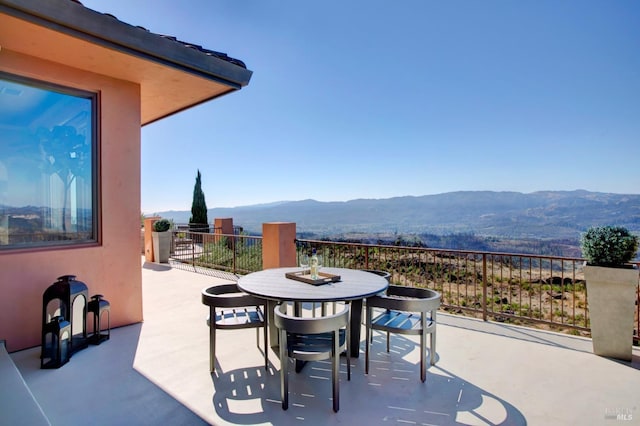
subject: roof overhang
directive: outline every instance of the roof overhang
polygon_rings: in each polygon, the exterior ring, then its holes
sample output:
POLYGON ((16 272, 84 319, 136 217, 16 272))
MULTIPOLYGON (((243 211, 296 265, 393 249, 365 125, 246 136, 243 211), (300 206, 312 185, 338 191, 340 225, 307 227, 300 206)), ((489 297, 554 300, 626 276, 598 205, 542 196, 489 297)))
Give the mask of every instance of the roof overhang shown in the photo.
POLYGON ((235 60, 224 55, 153 33, 143 28, 133 26, 118 20, 111 15, 99 13, 70 0, 0 0, 0 49, 6 49, 76 68, 139 84, 141 89, 141 125, 147 124, 236 90, 240 89, 248 84, 252 74, 241 61, 235 60))

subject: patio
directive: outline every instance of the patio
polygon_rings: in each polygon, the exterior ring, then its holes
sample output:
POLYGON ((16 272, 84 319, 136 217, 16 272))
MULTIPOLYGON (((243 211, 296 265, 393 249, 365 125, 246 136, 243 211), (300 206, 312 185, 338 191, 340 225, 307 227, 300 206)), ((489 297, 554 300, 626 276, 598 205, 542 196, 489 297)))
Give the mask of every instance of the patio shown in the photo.
POLYGON ((618 362, 591 354, 591 340, 444 314, 439 315, 437 365, 428 369, 426 383, 420 383, 416 341, 399 336, 392 336, 392 354, 386 354, 383 335, 375 334, 372 357, 372 375, 364 375, 363 341, 360 358, 352 360, 352 379, 347 381, 343 357, 340 388, 340 412, 332 413, 329 364, 311 363, 299 374, 291 374, 289 411, 282 411, 280 404, 279 361, 273 350, 269 353, 270 370, 263 370, 263 353, 255 345, 255 330, 223 331, 219 333, 217 374, 211 375, 208 369, 208 332, 205 320, 209 309, 200 302, 200 289, 219 283, 231 282, 234 277, 221 272, 210 275, 196 273, 183 266, 147 263, 143 261, 144 322, 112 330, 111 340, 76 353, 68 364, 57 370, 40 370, 39 347, 10 354, 51 424, 137 425, 158 424, 176 425, 211 424, 319 424, 479 424, 497 425, 600 424, 625 417, 632 424, 640 423, 638 388, 640 381, 640 349, 634 348, 633 363, 618 362))

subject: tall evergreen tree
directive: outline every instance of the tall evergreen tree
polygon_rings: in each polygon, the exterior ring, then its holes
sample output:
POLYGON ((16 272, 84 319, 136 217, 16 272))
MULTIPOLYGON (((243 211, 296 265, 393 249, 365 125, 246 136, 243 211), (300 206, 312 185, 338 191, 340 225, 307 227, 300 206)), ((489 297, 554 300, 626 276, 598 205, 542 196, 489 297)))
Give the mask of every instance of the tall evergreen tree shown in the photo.
POLYGON ((199 227, 206 228, 208 233, 208 225, 207 208, 205 200, 205 196, 202 190, 201 183, 201 174, 198 169, 193 194, 193 198, 191 212, 191 216, 189 221, 190 225, 199 225, 199 227))

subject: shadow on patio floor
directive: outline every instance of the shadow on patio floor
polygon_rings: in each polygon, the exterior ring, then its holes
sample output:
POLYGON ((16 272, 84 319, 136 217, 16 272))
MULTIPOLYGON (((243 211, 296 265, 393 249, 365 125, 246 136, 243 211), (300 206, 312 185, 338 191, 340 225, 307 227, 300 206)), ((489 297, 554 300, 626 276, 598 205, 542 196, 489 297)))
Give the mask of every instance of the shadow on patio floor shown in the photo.
POLYGON ((284 425, 297 424, 314 425, 341 424, 374 426, 380 424, 464 424, 495 425, 602 424, 612 412, 632 410, 633 423, 640 421, 637 410, 640 405, 637 389, 640 373, 636 368, 639 351, 634 349, 634 363, 620 363, 590 354, 590 340, 443 314, 439 315, 437 365, 429 368, 426 383, 420 383, 417 338, 392 335, 392 353, 386 354, 384 334, 375 334, 370 375, 364 375, 363 341, 359 359, 352 359, 352 380, 347 382, 343 357, 340 387, 340 412, 332 412, 330 370, 326 363, 317 362, 307 365, 300 374, 291 373, 289 410, 283 411, 280 404, 279 361, 272 349, 269 355, 271 369, 264 371, 262 350, 257 349, 254 329, 221 332, 217 352, 218 374, 209 374, 207 314, 209 309, 201 303, 201 290, 212 285, 234 282, 230 279, 199 274, 167 266, 145 263, 142 270, 143 282, 144 323, 113 329, 111 340, 76 353, 68 364, 57 370, 40 370, 39 347, 10 354, 52 424, 132 425, 265 424, 284 425))
POLYGON ((407 360, 417 358, 416 342, 400 336, 392 336, 391 352, 386 354, 386 344, 382 335, 375 335, 373 344, 370 375, 364 375, 363 357, 352 361, 352 373, 351 382, 346 379, 346 359, 341 357, 340 398, 340 413, 332 413, 331 397, 330 362, 311 362, 298 374, 290 372, 290 408, 286 411, 281 410, 279 370, 271 367, 268 372, 262 367, 243 368, 212 374, 212 380, 216 390, 212 402, 218 417, 234 424, 289 424, 294 420, 308 425, 343 424, 364 424, 375 425, 389 423, 452 425, 456 424, 523 425, 528 424, 522 413, 510 403, 480 388, 437 365, 429 368, 426 383, 420 383, 418 364, 407 360))

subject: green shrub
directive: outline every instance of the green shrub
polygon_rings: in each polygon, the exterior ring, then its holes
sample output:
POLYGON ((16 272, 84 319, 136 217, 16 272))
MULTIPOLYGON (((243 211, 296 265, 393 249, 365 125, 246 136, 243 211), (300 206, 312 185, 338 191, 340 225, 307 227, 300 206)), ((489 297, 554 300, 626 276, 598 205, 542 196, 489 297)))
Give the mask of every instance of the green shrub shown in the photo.
POLYGON ((618 267, 630 262, 635 258, 639 242, 639 238, 629 232, 626 228, 617 226, 604 226, 600 227, 590 227, 581 239, 582 254, 589 265, 599 266, 618 267))
POLYGON ((169 230, 171 226, 170 220, 166 219, 161 219, 153 223, 153 230, 156 232, 164 232, 169 230))

